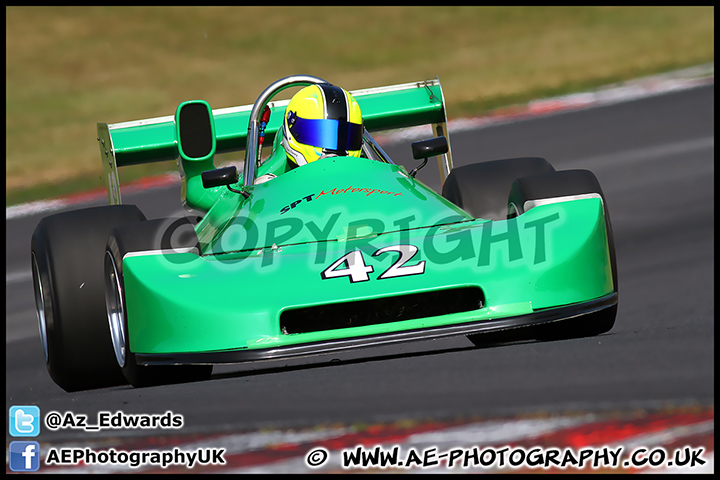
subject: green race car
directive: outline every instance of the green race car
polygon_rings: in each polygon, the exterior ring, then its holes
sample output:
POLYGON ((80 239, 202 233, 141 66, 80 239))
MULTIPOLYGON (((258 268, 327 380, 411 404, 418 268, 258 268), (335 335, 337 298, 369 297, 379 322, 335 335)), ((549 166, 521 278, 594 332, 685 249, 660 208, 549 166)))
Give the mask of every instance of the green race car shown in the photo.
POLYGON ((618 295, 615 251, 606 200, 595 176, 588 170, 556 170, 542 157, 513 158, 453 167, 442 90, 438 79, 351 92, 362 108, 364 127, 361 157, 327 157, 292 170, 281 142, 281 127, 287 101, 272 101, 278 91, 325 82, 317 77, 297 75, 278 80, 264 90, 253 105, 214 110, 201 99, 182 103, 173 116, 98 126, 98 138, 111 205, 61 213, 44 218, 35 229, 31 244, 32 273, 41 338, 49 374, 61 388, 71 391, 128 383, 138 387, 207 379, 214 364, 247 362, 335 352, 353 348, 460 335, 478 345, 499 340, 568 338, 601 334, 614 327, 618 295), (148 220, 136 206, 121 204, 117 169, 122 166, 177 158, 182 184, 182 203, 193 215, 148 220), (370 133, 419 125, 432 125, 432 138, 412 144, 413 157, 423 162, 411 171, 393 163, 370 133), (430 157, 437 157, 443 187, 441 195, 414 178, 430 157), (214 158, 217 153, 245 150, 242 175, 233 167, 216 168, 214 158))

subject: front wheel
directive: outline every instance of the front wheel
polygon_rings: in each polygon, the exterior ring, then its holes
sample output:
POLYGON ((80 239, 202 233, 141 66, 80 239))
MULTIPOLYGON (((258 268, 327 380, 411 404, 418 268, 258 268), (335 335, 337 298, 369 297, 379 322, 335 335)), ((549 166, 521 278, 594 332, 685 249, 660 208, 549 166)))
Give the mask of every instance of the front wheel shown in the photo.
POLYGON ((553 167, 546 159, 539 157, 519 157, 470 164, 454 168, 448 176, 442 188, 442 196, 475 217, 490 220, 506 220, 508 215, 508 197, 513 181, 524 176, 555 171, 553 167))
MULTIPOLYGON (((604 211, 607 240, 614 291, 618 291, 617 269, 615 248, 612 227, 606 198, 595 175, 590 170, 564 170, 542 174, 526 176, 518 179, 512 185, 508 202, 511 216, 520 215, 533 205, 539 202, 562 198, 581 198, 587 196, 597 196, 601 199, 604 211)), ((536 338, 543 340, 565 339, 598 335, 613 329, 617 312, 617 304, 603 310, 574 319, 555 322, 540 326, 536 330, 536 338)))
POLYGON ((127 253, 140 251, 175 250, 197 248, 198 240, 191 223, 187 218, 153 220, 113 230, 106 247, 104 262, 106 306, 115 358, 128 382, 135 387, 144 387, 207 380, 212 372, 212 365, 176 365, 150 366, 137 364, 135 352, 133 352, 128 325, 123 270, 123 259, 127 253))
POLYGON ((48 372, 55 383, 68 392, 99 388, 127 383, 114 359, 104 302, 103 257, 106 241, 114 227, 144 221, 145 217, 139 209, 132 205, 112 205, 65 212, 43 218, 34 231, 31 241, 31 268, 40 336, 48 372))

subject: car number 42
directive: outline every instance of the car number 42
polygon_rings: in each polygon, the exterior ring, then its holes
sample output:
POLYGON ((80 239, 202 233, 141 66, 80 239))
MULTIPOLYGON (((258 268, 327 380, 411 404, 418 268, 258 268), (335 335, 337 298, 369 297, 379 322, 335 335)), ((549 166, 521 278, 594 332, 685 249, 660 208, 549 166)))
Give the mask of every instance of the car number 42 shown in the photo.
MULTIPOLYGON (((351 283, 370 281, 369 273, 374 272, 374 268, 365 263, 361 250, 355 250, 343 256, 334 262, 321 273, 322 279, 329 279, 343 277, 349 277, 351 283)), ((397 252, 400 254, 398 259, 377 278, 380 279, 393 278, 412 275, 423 274, 425 269, 425 261, 421 261, 413 265, 405 265, 418 253, 418 248, 413 245, 395 245, 381 248, 376 251, 371 255, 374 257, 389 252, 397 252)))

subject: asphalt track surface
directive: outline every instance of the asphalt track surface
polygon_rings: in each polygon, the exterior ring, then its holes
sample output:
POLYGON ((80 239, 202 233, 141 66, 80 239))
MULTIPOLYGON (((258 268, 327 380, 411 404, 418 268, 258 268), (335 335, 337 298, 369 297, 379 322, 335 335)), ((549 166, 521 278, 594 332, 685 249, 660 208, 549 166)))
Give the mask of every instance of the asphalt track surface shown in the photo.
MULTIPOLYGON (((41 215, 16 218, 6 221, 6 406, 36 404, 43 411, 71 411, 94 418, 97 411, 154 414, 169 410, 184 415, 183 433, 295 428, 326 424, 389 422, 401 419, 439 419, 478 415, 486 417, 541 412, 625 410, 690 405, 714 406, 714 85, 710 85, 617 104, 511 122, 452 135, 454 165, 517 156, 543 156, 558 169, 585 168, 595 172, 604 190, 613 222, 619 271, 620 299, 616 325, 609 333, 596 337, 552 342, 524 342, 477 348, 463 337, 365 349, 341 354, 259 364, 216 367, 211 381, 141 389, 126 386, 67 394, 52 382, 46 371, 35 317, 29 257, 30 236, 41 215)), ((174 186, 124 195, 124 203, 136 203, 150 219, 178 213, 179 187, 174 186)), ((78 441, 121 435, 117 432, 88 433, 42 431, 38 441, 78 441)), ((408 144, 389 146, 386 151, 398 162, 413 167, 408 144)), ((434 188, 439 188, 436 165, 429 165, 417 176, 434 188)), ((150 429, 132 435, 154 435, 150 429)), ((90 205, 107 203, 105 198, 90 205)))

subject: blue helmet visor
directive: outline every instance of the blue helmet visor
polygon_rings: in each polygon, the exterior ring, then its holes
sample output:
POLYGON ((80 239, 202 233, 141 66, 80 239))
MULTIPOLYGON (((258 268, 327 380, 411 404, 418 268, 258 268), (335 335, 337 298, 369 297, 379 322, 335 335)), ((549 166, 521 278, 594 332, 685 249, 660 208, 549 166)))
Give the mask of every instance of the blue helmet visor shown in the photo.
POLYGON ((351 151, 360 150, 362 145, 363 125, 335 119, 304 119, 300 117, 295 117, 293 123, 289 128, 292 135, 298 142, 303 144, 334 151, 351 151))

